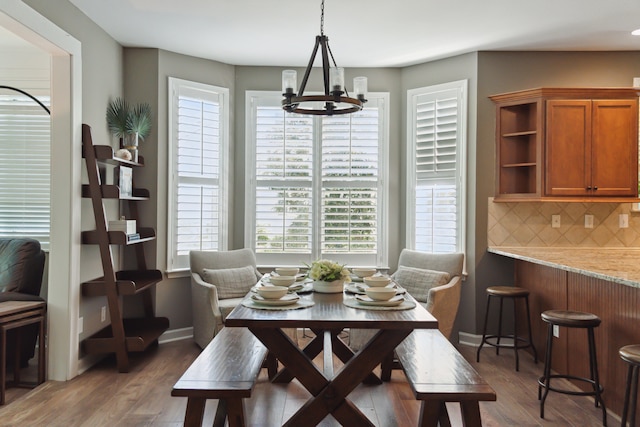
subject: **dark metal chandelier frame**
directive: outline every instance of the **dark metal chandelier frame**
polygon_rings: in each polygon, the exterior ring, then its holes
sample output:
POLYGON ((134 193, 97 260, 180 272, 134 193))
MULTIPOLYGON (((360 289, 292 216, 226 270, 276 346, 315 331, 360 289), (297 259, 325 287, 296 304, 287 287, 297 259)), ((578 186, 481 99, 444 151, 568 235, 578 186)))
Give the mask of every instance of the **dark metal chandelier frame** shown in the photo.
POLYGON ((316 36, 315 43, 311 56, 298 92, 294 92, 294 88, 285 88, 283 94, 282 107, 285 111, 302 114, 332 116, 359 112, 367 101, 363 92, 355 97, 350 97, 343 85, 335 85, 331 88, 330 75, 330 58, 334 67, 338 68, 329 45, 329 39, 324 33, 324 0, 322 0, 321 9, 321 27, 320 35, 316 36), (322 67, 324 87, 324 95, 303 95, 313 66, 319 47, 322 55, 322 67), (319 102, 324 102, 324 108, 317 108, 319 102))

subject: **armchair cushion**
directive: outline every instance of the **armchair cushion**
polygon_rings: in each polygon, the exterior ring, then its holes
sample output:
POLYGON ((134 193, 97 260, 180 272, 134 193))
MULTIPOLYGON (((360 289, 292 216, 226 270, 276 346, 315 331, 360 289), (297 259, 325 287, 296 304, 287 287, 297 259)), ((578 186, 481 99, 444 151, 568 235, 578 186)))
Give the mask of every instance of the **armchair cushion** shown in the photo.
POLYGON ((216 285, 219 299, 239 298, 244 296, 256 282, 255 267, 250 265, 246 267, 222 269, 213 269, 203 268, 203 278, 205 282, 216 285))
POLYGON ((392 277, 413 296, 417 301, 425 303, 428 301, 429 293, 431 288, 443 285, 449 282, 450 278, 450 274, 446 272, 432 270, 413 267, 399 266, 397 270, 392 277))

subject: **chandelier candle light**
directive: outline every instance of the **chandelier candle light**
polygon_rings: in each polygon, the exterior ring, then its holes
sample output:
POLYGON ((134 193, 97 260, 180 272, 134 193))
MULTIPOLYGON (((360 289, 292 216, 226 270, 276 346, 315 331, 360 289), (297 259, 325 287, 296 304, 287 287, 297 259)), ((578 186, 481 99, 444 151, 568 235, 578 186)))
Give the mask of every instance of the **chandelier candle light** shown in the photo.
POLYGON ((322 0, 321 9, 321 18, 320 35, 316 37, 314 48, 309 63, 307 67, 298 93, 294 92, 297 85, 297 74, 295 70, 283 70, 282 75, 282 85, 283 95, 282 106, 285 111, 303 114, 332 116, 353 113, 361 110, 366 102, 367 82, 367 77, 354 77, 354 97, 349 96, 344 83, 344 68, 338 67, 329 46, 329 39, 324 33, 324 0, 322 0), (304 95, 304 91, 316 57, 319 47, 321 48, 324 89, 324 95, 304 95), (324 108, 318 108, 318 102, 324 102, 324 108), (334 66, 330 68, 329 56, 334 66))

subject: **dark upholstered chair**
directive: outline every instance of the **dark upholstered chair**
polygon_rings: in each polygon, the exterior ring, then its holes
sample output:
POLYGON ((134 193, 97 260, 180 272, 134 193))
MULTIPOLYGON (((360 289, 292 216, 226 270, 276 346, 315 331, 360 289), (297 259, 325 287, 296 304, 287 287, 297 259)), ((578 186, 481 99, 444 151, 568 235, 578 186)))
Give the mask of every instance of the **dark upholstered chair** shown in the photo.
MULTIPOLYGON (((39 296, 41 288, 45 261, 45 255, 38 241, 30 238, 0 238, 0 302, 11 301, 45 301, 39 296)), ((9 330, 7 336, 7 357, 8 367, 13 365, 13 357, 16 339, 15 334, 21 333, 21 366, 26 366, 29 360, 34 356, 38 330, 38 325, 29 325, 22 328, 9 330)))

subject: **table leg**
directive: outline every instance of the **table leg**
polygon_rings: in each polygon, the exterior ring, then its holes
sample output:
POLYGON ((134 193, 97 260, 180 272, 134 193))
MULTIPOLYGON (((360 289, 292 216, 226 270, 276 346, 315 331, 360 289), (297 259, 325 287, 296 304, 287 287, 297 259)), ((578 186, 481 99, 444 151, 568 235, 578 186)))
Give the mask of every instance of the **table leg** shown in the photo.
MULTIPOLYGON (((302 350, 304 354, 312 360, 322 351, 323 347, 323 343, 322 336, 316 335, 302 350)), ((290 370, 289 371, 286 366, 278 372, 272 379, 272 383, 289 383, 294 377, 290 370)))
POLYGON ((336 377, 331 380, 327 379, 304 353, 296 346, 290 340, 283 331, 277 329, 249 328, 252 332, 291 372, 313 396, 303 407, 286 422, 284 426, 316 425, 330 413, 343 425, 355 425, 369 426, 373 425, 346 397, 368 376, 375 366, 381 362, 381 354, 385 355, 391 351, 409 335, 410 330, 381 330, 366 344, 364 348, 347 362, 336 377))
POLYGON ((203 419, 206 400, 205 398, 195 398, 190 397, 187 402, 187 406, 185 414, 184 425, 186 427, 198 427, 202 426, 203 419))

